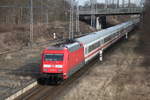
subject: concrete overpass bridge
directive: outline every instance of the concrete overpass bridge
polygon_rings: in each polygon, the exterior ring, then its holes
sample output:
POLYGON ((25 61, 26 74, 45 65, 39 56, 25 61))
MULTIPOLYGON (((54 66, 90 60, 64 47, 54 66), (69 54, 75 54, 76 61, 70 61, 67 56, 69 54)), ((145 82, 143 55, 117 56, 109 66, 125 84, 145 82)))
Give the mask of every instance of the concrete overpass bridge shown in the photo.
POLYGON ((80 8, 79 10, 79 14, 80 16, 84 16, 99 15, 106 15, 104 16, 111 15, 128 15, 141 14, 143 12, 143 8, 141 7, 135 7, 131 8, 101 8, 92 10, 87 8, 80 8))
POLYGON ((79 8, 79 15, 81 19, 81 17, 83 18, 87 16, 89 16, 91 20, 91 26, 92 26, 98 29, 105 28, 106 24, 105 26, 106 22, 106 16, 119 15, 138 15, 142 14, 143 10, 144 10, 143 7, 129 7, 125 8, 98 8, 100 9, 96 8, 95 9, 85 8, 79 8))

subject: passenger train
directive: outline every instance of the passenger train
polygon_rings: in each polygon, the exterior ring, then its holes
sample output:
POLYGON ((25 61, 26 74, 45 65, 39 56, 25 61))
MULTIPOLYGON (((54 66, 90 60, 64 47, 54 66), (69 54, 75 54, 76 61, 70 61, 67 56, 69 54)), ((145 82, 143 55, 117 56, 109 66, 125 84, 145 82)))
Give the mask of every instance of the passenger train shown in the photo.
POLYGON ((42 53, 42 59, 40 69, 41 73, 49 77, 53 77, 64 80, 68 78, 80 69, 92 59, 98 55, 101 62, 103 59, 103 51, 123 37, 128 37, 128 33, 138 24, 140 20, 137 18, 138 19, 133 19, 129 21, 112 27, 96 32, 94 32, 88 35, 78 38, 75 39, 74 42, 70 43, 68 43, 58 46, 54 46, 46 48, 42 53))

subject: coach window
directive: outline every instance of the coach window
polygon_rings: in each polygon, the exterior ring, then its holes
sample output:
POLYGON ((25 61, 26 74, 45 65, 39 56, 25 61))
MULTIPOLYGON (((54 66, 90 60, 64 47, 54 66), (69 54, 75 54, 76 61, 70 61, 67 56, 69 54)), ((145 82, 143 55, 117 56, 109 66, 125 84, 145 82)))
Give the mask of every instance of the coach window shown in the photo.
POLYGON ((90 52, 99 47, 100 46, 100 42, 98 40, 98 42, 90 46, 89 47, 89 52, 90 52))
POLYGON ((106 37, 104 40, 105 43, 109 41, 110 39, 110 37, 106 37))

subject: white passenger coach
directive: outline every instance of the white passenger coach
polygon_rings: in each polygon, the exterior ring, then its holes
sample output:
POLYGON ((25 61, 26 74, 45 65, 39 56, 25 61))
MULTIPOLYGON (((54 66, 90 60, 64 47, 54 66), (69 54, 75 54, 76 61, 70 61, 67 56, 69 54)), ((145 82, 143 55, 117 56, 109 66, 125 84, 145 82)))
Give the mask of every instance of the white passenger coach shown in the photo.
POLYGON ((89 34, 89 35, 78 38, 75 40, 83 44, 84 48, 85 63, 92 59, 95 56, 99 54, 100 54, 100 61, 102 61, 103 51, 111 45, 116 42, 121 38, 125 36, 127 38, 128 38, 128 34, 137 24, 140 20, 138 17, 137 19, 133 19, 129 21, 112 27, 96 32, 89 34))

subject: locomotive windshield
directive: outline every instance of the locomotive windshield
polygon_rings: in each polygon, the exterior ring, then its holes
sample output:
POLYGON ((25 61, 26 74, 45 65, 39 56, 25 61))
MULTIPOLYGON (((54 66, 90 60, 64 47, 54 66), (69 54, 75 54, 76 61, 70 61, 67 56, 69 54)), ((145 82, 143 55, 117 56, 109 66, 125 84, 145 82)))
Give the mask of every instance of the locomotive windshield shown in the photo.
POLYGON ((63 61, 63 59, 64 55, 62 54, 47 54, 44 56, 46 62, 47 61, 63 61))

